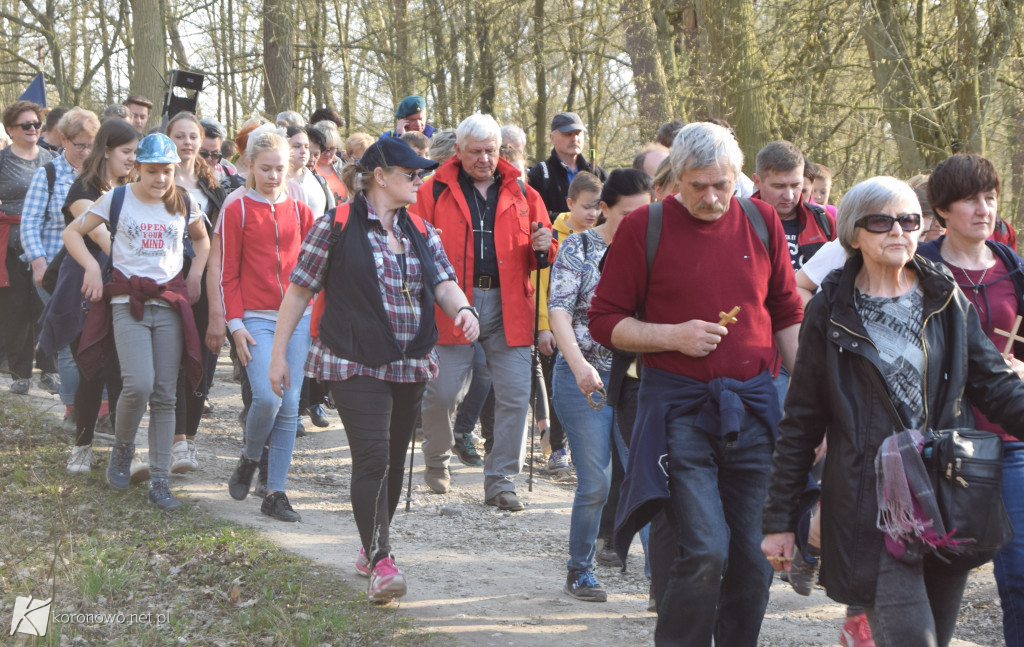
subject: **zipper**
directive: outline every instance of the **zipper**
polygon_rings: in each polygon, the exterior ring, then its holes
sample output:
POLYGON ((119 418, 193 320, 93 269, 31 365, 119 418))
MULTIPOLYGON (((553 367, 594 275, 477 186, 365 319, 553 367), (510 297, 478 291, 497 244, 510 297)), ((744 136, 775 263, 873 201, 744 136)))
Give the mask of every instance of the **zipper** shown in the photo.
POLYGON ((279 226, 276 217, 276 210, 274 204, 270 204, 274 224, 275 234, 275 246, 277 262, 277 269, 275 274, 279 287, 281 297, 283 301, 285 292, 281 280, 281 268, 282 264, 281 260, 280 245, 279 226))
POLYGON ((951 289, 944 304, 927 315, 922 323, 921 330, 921 342, 925 360, 923 374, 923 390, 922 394, 924 410, 924 418, 921 426, 924 430, 929 428, 929 419, 928 394, 927 390, 928 386, 928 367, 929 363, 928 348, 925 339, 925 333, 926 327, 930 319, 936 314, 944 310, 953 298, 953 292, 951 289))

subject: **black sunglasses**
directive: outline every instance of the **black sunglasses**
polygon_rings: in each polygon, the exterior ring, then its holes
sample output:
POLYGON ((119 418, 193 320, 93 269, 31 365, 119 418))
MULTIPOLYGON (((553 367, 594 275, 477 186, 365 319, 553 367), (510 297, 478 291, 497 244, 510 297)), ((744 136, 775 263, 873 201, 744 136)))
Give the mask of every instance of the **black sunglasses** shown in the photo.
POLYGON ((894 223, 898 222, 903 231, 907 232, 919 230, 921 226, 922 216, 916 213, 909 213, 899 215, 895 217, 885 214, 872 214, 866 215, 857 220, 855 227, 861 227, 872 233, 886 233, 890 232, 894 223))
POLYGON ((433 171, 431 170, 417 170, 405 172, 406 171, 400 171, 396 169, 395 172, 399 174, 404 176, 411 181, 413 181, 418 177, 422 180, 429 176, 433 171))
POLYGON ((38 130, 43 126, 43 123, 39 121, 35 121, 31 122, 27 122, 15 124, 16 127, 20 127, 23 131, 28 131, 33 129, 38 130))
POLYGON ((212 153, 204 150, 200 150, 199 153, 200 157, 207 159, 212 159, 216 162, 221 160, 223 157, 223 155, 219 153, 212 153))

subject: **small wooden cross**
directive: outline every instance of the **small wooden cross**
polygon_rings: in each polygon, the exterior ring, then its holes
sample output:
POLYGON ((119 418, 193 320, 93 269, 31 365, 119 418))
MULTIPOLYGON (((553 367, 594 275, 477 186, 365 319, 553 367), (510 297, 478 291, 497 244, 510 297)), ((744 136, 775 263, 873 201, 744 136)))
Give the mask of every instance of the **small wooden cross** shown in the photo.
POLYGON ((1022 323, 1022 315, 1017 315, 1012 331, 1008 332, 997 328, 994 331, 995 333, 1008 338, 1007 342, 1002 353, 1004 358, 1010 355, 1014 341, 1019 341, 1024 342, 1024 337, 1018 336, 1018 332, 1022 323))
POLYGON ((732 310, 727 313, 725 312, 719 312, 720 320, 717 325, 724 326, 733 323, 737 323, 736 315, 740 312, 740 306, 735 306, 732 310))

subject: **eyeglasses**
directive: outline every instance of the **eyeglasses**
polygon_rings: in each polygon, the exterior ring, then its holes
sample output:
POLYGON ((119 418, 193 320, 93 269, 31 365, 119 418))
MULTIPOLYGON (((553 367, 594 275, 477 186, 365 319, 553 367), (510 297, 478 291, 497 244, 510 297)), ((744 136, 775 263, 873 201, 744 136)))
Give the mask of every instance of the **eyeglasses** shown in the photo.
POLYGON ((424 170, 416 170, 407 172, 396 170, 394 171, 399 174, 406 177, 409 181, 414 181, 417 177, 422 180, 431 174, 432 171, 424 170))
POLYGON ((223 157, 223 155, 219 153, 206 151, 207 150, 200 150, 198 154, 204 159, 211 159, 215 162, 219 162, 223 157))
POLYGON ((84 152, 91 151, 94 147, 92 143, 76 143, 72 142, 71 145, 76 151, 80 153, 84 152))
POLYGON ((40 129, 43 125, 43 123, 39 121, 34 121, 32 122, 27 122, 15 124, 16 127, 20 127, 23 131, 36 130, 40 129))
POLYGON ((922 214, 912 213, 908 213, 899 215, 895 217, 885 214, 872 214, 866 215, 857 220, 855 227, 861 227, 872 233, 887 233, 891 231, 894 223, 898 222, 903 231, 907 232, 919 230, 921 225, 922 214))

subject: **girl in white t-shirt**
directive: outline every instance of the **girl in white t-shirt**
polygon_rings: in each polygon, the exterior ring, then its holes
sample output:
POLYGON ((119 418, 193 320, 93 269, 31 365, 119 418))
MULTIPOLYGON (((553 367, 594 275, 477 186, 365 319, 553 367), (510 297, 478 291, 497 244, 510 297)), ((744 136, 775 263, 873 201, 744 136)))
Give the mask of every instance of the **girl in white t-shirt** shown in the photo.
MULTIPOLYGON (((167 479, 175 424, 176 384, 183 351, 188 350, 190 357, 198 357, 198 346, 186 349, 186 335, 197 342, 190 304, 199 299, 202 275, 209 252, 209 241, 199 208, 191 197, 174 183, 175 166, 180 162, 174 142, 163 134, 151 134, 139 143, 136 161, 140 180, 106 194, 66 228, 63 238, 68 251, 85 270, 82 293, 95 303, 109 297, 109 314, 122 373, 123 387, 116 411, 115 443, 107 473, 107 482, 113 489, 126 490, 130 483, 130 470, 136 433, 149 402, 150 501, 165 511, 181 507, 170 492, 167 479), (82 238, 95 228, 116 218, 111 249, 113 276, 105 287, 100 266, 87 249, 82 238), (182 277, 185 229, 191 238, 194 256, 187 278, 182 277), (120 209, 114 208, 115 198, 121 199, 120 209)), ((98 302, 90 313, 83 336, 84 344, 92 320, 101 320, 108 310, 98 302)))

